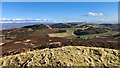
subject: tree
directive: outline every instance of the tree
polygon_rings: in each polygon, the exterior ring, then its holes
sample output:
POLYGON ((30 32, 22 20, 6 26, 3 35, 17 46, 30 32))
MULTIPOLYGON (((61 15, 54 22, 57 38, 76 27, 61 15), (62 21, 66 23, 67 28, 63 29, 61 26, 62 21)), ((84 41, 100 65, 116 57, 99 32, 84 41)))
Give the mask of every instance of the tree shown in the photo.
POLYGON ((82 30, 79 29, 73 32, 75 33, 73 34, 78 35, 84 35, 88 34, 88 33, 82 30))

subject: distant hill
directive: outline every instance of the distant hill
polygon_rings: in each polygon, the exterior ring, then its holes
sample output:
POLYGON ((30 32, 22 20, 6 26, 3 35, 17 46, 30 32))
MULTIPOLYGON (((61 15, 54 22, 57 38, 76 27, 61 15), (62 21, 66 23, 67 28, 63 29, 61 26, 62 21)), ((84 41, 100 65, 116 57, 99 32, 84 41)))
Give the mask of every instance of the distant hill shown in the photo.
POLYGON ((70 24, 64 23, 59 23, 51 25, 50 26, 50 27, 55 28, 70 28, 72 26, 70 24))
POLYGON ((20 28, 24 26, 33 25, 36 23, 0 23, 0 26, 1 24, 3 29, 7 29, 20 28))
POLYGON ((87 24, 87 22, 66 22, 69 24, 87 24))
POLYGON ((43 36, 45 35, 46 36, 48 31, 52 31, 49 29, 53 29, 48 25, 41 24, 37 24, 35 25, 31 25, 25 26, 20 28, 8 29, 2 31, 3 37, 8 40, 9 39, 13 39, 18 36, 28 36, 32 34, 33 35, 36 35, 36 33, 38 37, 38 35, 43 36), (40 30, 39 32, 35 32, 39 30, 40 30), (42 32, 45 30, 47 32, 42 32), (42 30, 42 31, 41 32, 41 30, 42 30), (35 34, 33 34, 33 33, 34 33, 35 34))
POLYGON ((102 25, 106 27, 110 27, 111 29, 115 31, 119 31, 120 30, 119 25, 120 27, 120 24, 100 24, 98 25, 102 25))
POLYGON ((30 28, 34 30, 39 29, 48 29, 49 28, 48 25, 40 24, 34 24, 36 25, 25 26, 21 28, 30 28))
MULTIPOLYGON (((84 30, 79 29, 75 31, 74 32, 75 35, 81 35, 94 34, 98 34, 108 32, 109 29, 105 28, 96 28, 91 26, 91 27, 88 28, 84 30)), ((84 26, 87 27, 89 26, 84 26)))
POLYGON ((37 24, 46 24, 44 25, 49 24, 54 24, 51 22, 28 22, 24 23, 0 23, 0 26, 1 24, 3 29, 7 29, 20 28, 26 26, 31 26, 37 24))

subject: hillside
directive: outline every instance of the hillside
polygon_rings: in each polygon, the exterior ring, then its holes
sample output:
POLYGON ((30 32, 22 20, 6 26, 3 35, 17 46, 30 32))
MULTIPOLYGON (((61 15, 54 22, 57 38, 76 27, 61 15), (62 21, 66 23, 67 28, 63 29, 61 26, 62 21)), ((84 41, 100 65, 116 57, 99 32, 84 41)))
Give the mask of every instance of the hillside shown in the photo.
POLYGON ((1 58, 0 59, 0 66, 8 66, 12 68, 13 67, 18 66, 22 67, 31 66, 76 66, 80 67, 83 66, 90 67, 90 66, 99 68, 104 67, 108 67, 112 68, 112 66, 120 67, 120 52, 119 50, 103 48, 90 47, 78 46, 65 46, 67 47, 62 47, 58 48, 48 49, 48 48, 40 50, 28 51, 29 52, 14 55, 8 56, 1 58))
POLYGON ((51 27, 54 28, 70 28, 71 26, 71 24, 63 23, 59 23, 55 24, 49 26, 51 27))
MULTIPOLYGON (((96 67, 103 66, 103 68, 105 67, 120 66, 120 46, 118 41, 120 38, 120 33, 117 31, 113 31, 111 27, 107 27, 99 25, 87 25, 89 24, 83 25, 85 24, 77 25, 73 24, 72 26, 72 28, 70 24, 64 23, 65 27, 61 26, 57 28, 56 27, 51 28, 50 25, 39 24, 27 26, 19 28, 10 29, 6 30, 3 30, 2 33, 1 37, 2 41, 0 45, 0 48, 2 48, 2 52, 1 53, 2 57, 0 59, 0 66, 13 66, 12 68, 16 66, 22 66, 20 67, 29 66, 81 66, 91 66, 96 67), (86 35, 75 35, 74 33, 76 30, 80 30, 85 31, 90 33, 86 35), (70 27, 66 27, 66 25, 69 26, 70 26, 70 27), (75 26, 79 26, 80 27, 75 27, 75 26)), ((54 24, 52 25, 57 25, 55 24, 54 24)))
POLYGON ((35 25, 25 26, 21 28, 32 28, 34 30, 41 29, 45 29, 50 28, 46 25, 42 24, 37 24, 35 25))
POLYGON ((29 35, 35 36, 37 34, 37 36, 46 36, 46 32, 47 33, 55 31, 50 29, 53 29, 49 26, 44 24, 38 24, 34 25, 30 25, 19 28, 7 29, 0 31, 1 32, 1 36, 3 40, 5 40, 6 43, 6 40, 12 40, 18 36, 31 36, 29 35), (39 34, 38 32, 39 30, 39 34), (37 32, 38 33, 36 33, 36 32, 37 32))

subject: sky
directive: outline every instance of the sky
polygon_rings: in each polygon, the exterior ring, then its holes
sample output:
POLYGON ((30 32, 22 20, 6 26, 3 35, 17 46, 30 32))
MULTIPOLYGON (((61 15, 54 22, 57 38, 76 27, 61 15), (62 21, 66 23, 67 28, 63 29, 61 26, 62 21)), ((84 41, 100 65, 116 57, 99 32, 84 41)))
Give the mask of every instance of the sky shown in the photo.
POLYGON ((1 0, 4 2, 118 2, 120 0, 1 0))
POLYGON ((50 20, 56 22, 62 22, 77 21, 94 22, 117 22, 118 20, 118 3, 116 2, 3 2, 2 5, 2 18, 20 19, 39 19, 50 20))

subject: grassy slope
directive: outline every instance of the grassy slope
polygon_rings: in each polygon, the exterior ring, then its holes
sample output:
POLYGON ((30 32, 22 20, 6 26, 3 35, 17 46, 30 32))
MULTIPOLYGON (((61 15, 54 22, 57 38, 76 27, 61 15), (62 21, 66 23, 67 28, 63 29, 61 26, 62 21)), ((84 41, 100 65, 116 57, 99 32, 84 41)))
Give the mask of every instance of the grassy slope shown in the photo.
MULTIPOLYGON (((68 31, 64 33, 54 33, 48 35, 51 37, 64 37, 74 35, 73 32, 78 29, 82 29, 83 28, 62 28, 60 29, 64 29, 68 31)), ((118 32, 116 31, 107 31, 109 32, 98 34, 92 34, 86 35, 82 35, 81 38, 86 38, 98 36, 113 35, 118 34, 118 32)), ((83 29, 83 30, 84 30, 85 29, 83 29)))
POLYGON ((115 35, 119 33, 118 31, 109 31, 104 33, 98 34, 92 34, 86 35, 82 35, 81 38, 89 38, 96 37, 97 35, 97 37, 109 35, 115 35))
POLYGON ((62 33, 54 33, 48 35, 51 37, 64 37, 74 35, 73 33, 75 29, 73 28, 61 28, 62 30, 66 30, 68 32, 62 33))
POLYGON ((65 46, 67 47, 63 47, 51 49, 46 49, 48 48, 41 50, 36 50, 29 52, 19 54, 5 57, 1 58, 0 59, 0 66, 13 66, 17 65, 16 66, 20 65, 27 66, 49 66, 47 65, 52 66, 110 66, 108 67, 115 66, 120 66, 120 51, 118 50, 109 49, 101 48, 90 47, 78 46, 65 46))

